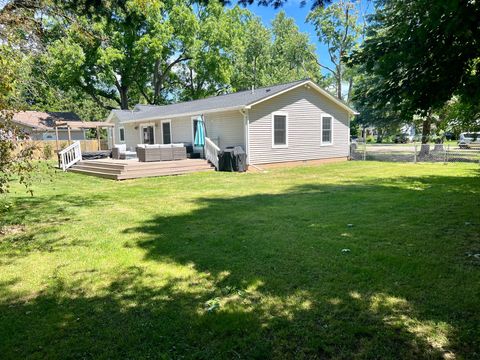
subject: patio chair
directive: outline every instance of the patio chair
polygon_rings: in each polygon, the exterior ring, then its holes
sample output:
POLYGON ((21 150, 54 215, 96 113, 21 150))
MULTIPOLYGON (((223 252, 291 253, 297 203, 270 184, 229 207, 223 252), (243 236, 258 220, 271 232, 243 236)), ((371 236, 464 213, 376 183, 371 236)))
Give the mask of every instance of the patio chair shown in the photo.
POLYGON ((115 144, 112 149, 112 159, 122 159, 120 160, 132 159, 136 158, 137 154, 133 151, 128 151, 126 147, 126 144, 115 144))
POLYGON ((115 144, 112 149, 112 159, 120 159, 121 154, 126 152, 126 144, 115 144))

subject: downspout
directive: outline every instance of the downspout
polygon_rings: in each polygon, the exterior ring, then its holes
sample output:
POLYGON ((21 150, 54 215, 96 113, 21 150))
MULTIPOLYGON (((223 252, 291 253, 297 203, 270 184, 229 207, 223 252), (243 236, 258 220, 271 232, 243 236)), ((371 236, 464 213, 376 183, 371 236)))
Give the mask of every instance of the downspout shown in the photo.
POLYGON ((250 141, 249 126, 249 118, 248 109, 242 109, 238 111, 243 115, 244 125, 244 140, 245 142, 246 160, 248 166, 250 163, 249 158, 250 150, 250 146, 249 139, 250 141))

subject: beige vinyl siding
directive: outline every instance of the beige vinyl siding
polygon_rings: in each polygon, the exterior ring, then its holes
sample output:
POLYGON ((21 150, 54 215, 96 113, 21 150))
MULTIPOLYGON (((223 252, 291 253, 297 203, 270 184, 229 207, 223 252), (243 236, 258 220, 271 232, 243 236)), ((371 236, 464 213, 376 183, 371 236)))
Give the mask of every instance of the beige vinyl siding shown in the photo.
POLYGON ((229 146, 236 146, 238 145, 245 149, 245 139, 243 115, 238 111, 230 111, 226 112, 212 113, 205 116, 207 132, 208 137, 212 139, 222 150, 229 146))
MULTIPOLYGON (((122 125, 125 129, 125 142, 124 142, 129 150, 133 151, 137 145, 138 144, 140 143, 140 130, 135 128, 136 125, 132 124, 124 124, 126 125, 122 125)), ((119 132, 117 126, 116 129, 116 141, 119 142, 119 132)))
POLYGON ((250 164, 258 164, 304 160, 323 159, 348 156, 349 150, 349 116, 346 111, 314 90, 302 86, 254 106, 249 111, 250 131, 249 158, 250 164), (288 114, 288 147, 272 148, 272 116, 273 112, 283 112, 288 114), (321 119, 322 115, 332 115, 332 134, 333 144, 321 146, 321 119))
POLYGON ((181 118, 175 118, 171 120, 172 126, 172 141, 175 143, 179 143, 192 144, 192 121, 190 117, 183 117, 181 118))
MULTIPOLYGON (((213 114, 209 114, 205 116, 207 130, 208 136, 217 142, 219 147, 223 149, 228 146, 234 146, 239 145, 244 148, 245 141, 243 115, 237 111, 231 111, 229 112, 221 112, 213 114)), ((141 141, 140 134, 141 125, 151 124, 155 124, 155 139, 156 143, 162 143, 163 140, 161 124, 162 120, 154 120, 143 123, 129 124, 119 124, 125 128, 125 143, 129 149, 134 150, 136 146, 141 141)), ((193 140, 193 128, 192 117, 170 118, 171 126, 172 142, 179 143, 192 144, 193 140)), ((112 121, 116 124, 115 131, 116 142, 119 143, 119 127, 118 120, 114 117, 112 121)))

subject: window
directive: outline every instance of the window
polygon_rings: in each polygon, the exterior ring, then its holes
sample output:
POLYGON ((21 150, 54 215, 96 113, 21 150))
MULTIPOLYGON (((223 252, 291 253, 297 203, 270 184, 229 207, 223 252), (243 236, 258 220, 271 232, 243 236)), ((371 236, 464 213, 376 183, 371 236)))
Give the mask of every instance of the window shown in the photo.
POLYGON ((330 116, 323 116, 322 119, 322 144, 326 145, 327 144, 332 144, 332 117, 330 116))
POLYGON ((163 144, 171 144, 171 122, 169 121, 162 121, 162 134, 163 144))
POLYGON ((119 138, 120 142, 124 142, 125 140, 125 129, 122 127, 120 127, 119 130, 119 138))
POLYGON ((288 147, 288 123, 287 114, 283 113, 274 113, 272 123, 272 147, 288 147))

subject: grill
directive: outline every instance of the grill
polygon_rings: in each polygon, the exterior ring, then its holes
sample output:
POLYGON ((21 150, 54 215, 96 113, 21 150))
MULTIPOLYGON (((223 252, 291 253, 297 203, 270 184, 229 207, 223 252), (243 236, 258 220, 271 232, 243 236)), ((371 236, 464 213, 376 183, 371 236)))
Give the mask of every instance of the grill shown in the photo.
POLYGON ((224 151, 220 152, 219 157, 219 171, 238 172, 244 172, 248 169, 246 162, 246 154, 244 150, 239 146, 234 147, 227 147, 224 151))

